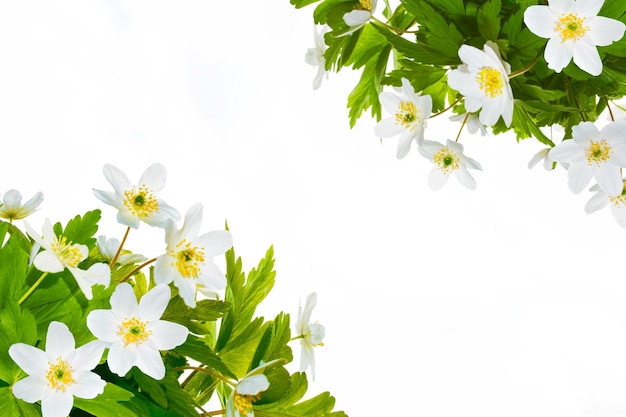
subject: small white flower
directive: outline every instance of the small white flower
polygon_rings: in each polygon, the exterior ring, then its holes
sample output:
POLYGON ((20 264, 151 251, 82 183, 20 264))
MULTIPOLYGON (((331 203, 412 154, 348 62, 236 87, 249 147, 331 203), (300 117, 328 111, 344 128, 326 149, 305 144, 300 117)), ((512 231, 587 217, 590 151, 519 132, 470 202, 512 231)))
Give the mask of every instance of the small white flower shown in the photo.
POLYGON ((423 145, 417 149, 421 154, 436 165, 431 172, 428 180, 430 188, 435 191, 441 189, 447 181, 450 174, 454 174, 461 184, 472 190, 476 188, 476 182, 469 172, 467 168, 482 170, 479 163, 463 154, 463 146, 459 143, 447 139, 446 146, 438 142, 425 140, 423 145))
POLYGON ((52 273, 60 272, 67 268, 71 272, 80 288, 87 299, 93 299, 92 286, 98 284, 104 285, 106 288, 110 283, 110 269, 108 265, 104 263, 97 263, 92 265, 89 269, 85 270, 78 268, 78 264, 84 260, 88 254, 88 249, 86 245, 72 243, 64 236, 56 236, 49 219, 46 219, 43 228, 43 236, 38 235, 27 222, 24 222, 27 233, 35 240, 35 244, 44 249, 44 250, 36 254, 33 260, 35 267, 41 271, 52 273))
POLYGON ((543 166, 545 170, 552 171, 554 163, 549 157, 549 153, 552 148, 544 148, 537 152, 531 159, 528 163, 528 169, 531 169, 541 162, 543 162, 543 166))
POLYGON ((345 23, 349 26, 349 30, 338 36, 346 36, 358 30, 366 24, 371 18, 376 8, 377 0, 359 0, 359 3, 354 10, 344 14, 343 19, 345 23))
POLYGON ((41 401, 42 417, 67 417, 73 407, 74 397, 86 399, 92 399, 103 393, 106 382, 90 370, 97 366, 102 356, 105 347, 100 341, 93 341, 75 349, 75 339, 65 324, 53 321, 49 324, 46 341, 46 352, 32 346, 21 343, 14 344, 10 347, 8 352, 11 357, 29 376, 16 382, 12 387, 13 394, 18 398, 29 403, 41 401))
POLYGON ((466 120, 466 124, 469 134, 476 134, 479 130, 482 137, 489 135, 486 128, 480 121, 478 117, 475 113, 466 113, 464 114, 459 114, 449 117, 449 120, 457 122, 466 120))
POLYGON ((184 343, 189 333, 187 328, 179 324, 161 320, 160 319, 170 300, 171 293, 168 285, 158 285, 144 295, 138 303, 131 285, 127 283, 121 283, 116 288, 110 299, 111 310, 92 310, 87 317, 87 325, 90 331, 109 348, 107 362, 110 370, 123 378, 134 365, 145 374, 160 381, 165 375, 165 368, 159 351, 172 349, 184 343))
POLYGON ((600 130, 591 122, 582 122, 572 128, 572 140, 565 140, 550 150, 549 155, 552 161, 570 163, 568 170, 568 185, 572 192, 578 193, 587 186, 593 176, 603 190, 610 195, 617 195, 622 192, 623 184, 620 167, 626 166, 626 122, 614 122, 607 125, 600 130))
POLYGON ((596 192, 595 193, 588 202, 585 207, 586 214, 590 214, 605 207, 610 203, 612 215, 621 227, 626 228, 626 181, 624 181, 624 187, 621 192, 615 195, 609 195, 597 184, 590 188, 590 191, 596 192))
POLYGON ((324 39, 324 35, 330 28, 325 25, 321 27, 319 33, 314 25, 313 29, 315 46, 312 48, 308 48, 305 57, 305 62, 310 65, 317 67, 317 74, 313 81, 313 89, 316 90, 320 87, 324 74, 328 79, 328 74, 325 69, 325 65, 326 63, 324 55, 327 48, 324 39))
POLYGON ((166 235, 165 240, 167 245, 165 254, 158 257, 155 266, 155 282, 162 284, 167 284, 173 281, 179 291, 180 295, 188 306, 195 307, 195 298, 198 285, 204 286, 203 290, 222 290, 226 285, 226 279, 224 274, 213 261, 213 257, 223 253, 233 245, 231 232, 227 231, 214 231, 198 236, 202 220, 202 204, 195 204, 187 211, 182 229, 178 230, 172 221, 167 222, 165 229, 166 235))
POLYGON ((254 414, 252 402, 258 399, 261 392, 266 391, 270 385, 269 381, 263 373, 266 368, 283 360, 279 359, 263 363, 251 371, 236 384, 229 397, 226 404, 226 417, 253 417, 254 414))
POLYGON ((9 220, 9 221, 23 219, 33 213, 41 203, 43 200, 43 194, 40 192, 36 193, 32 198, 22 205, 22 197, 20 192, 16 190, 10 190, 5 193, 2 203, 0 206, 0 217, 9 220))
POLYGON ((316 323, 310 323, 310 317, 313 309, 316 305, 317 301, 317 296, 315 292, 308 296, 303 310, 301 306, 299 307, 296 325, 296 332, 301 344, 301 362, 300 371, 303 372, 310 366, 313 380, 315 379, 315 360, 314 347, 323 345, 322 341, 325 335, 325 329, 323 325, 316 323))
POLYGON ((448 74, 448 83, 450 87, 458 91, 464 96, 465 108, 470 113, 476 112, 481 109, 479 116, 480 123, 487 126, 495 125, 501 115, 507 127, 511 125, 513 110, 513 96, 508 77, 510 73, 510 65, 500 59, 499 52, 495 43, 487 42, 483 50, 467 45, 462 45, 459 50, 458 55, 464 63, 448 74))
POLYGON ((402 96, 387 92, 380 92, 379 99, 386 111, 392 114, 392 117, 381 120, 375 127, 375 133, 378 137, 385 138, 392 137, 400 134, 397 153, 397 158, 400 159, 406 156, 410 149, 411 143, 415 140, 419 146, 424 142, 424 130, 426 126, 426 121, 430 117, 432 109, 432 99, 430 95, 422 96, 415 93, 414 89, 408 80, 404 78, 402 80, 402 96))
POLYGON ((93 189, 95 196, 105 203, 111 205, 119 210, 117 217, 118 222, 125 225, 137 229, 142 221, 152 226, 163 227, 168 219, 177 221, 181 218, 177 210, 169 206, 162 200, 157 198, 156 194, 162 190, 165 184, 166 176, 166 171, 163 165, 156 163, 148 167, 141 177, 137 186, 132 185, 125 174, 113 165, 105 164, 103 171, 105 177, 114 188, 114 192, 93 189))
MULTIPOLYGON (((109 262, 113 259, 118 250, 120 245, 120 241, 115 238, 111 238, 107 239, 105 235, 100 235, 97 239, 97 246, 102 256, 109 262)), ((140 254, 128 253, 122 253, 118 258, 116 262, 122 265, 130 264, 134 264, 142 262, 146 260, 145 256, 140 254)))
POLYGON ((623 37, 626 26, 621 21, 596 15, 602 7, 604 0, 550 0, 547 6, 541 5, 534 5, 527 8, 524 14, 524 21, 531 32, 540 37, 548 39, 544 54, 548 67, 559 73, 569 64, 572 58, 577 66, 592 75, 597 76, 602 72, 602 63, 596 46, 607 46, 623 37))

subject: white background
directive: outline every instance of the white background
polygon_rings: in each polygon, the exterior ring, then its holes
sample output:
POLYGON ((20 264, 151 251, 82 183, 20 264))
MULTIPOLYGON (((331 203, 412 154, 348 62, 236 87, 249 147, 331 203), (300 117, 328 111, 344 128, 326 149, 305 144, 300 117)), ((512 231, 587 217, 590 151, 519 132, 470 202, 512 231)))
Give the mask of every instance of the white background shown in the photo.
MULTIPOLYGON (((293 314, 311 291, 317 291, 319 303, 312 317, 326 326, 325 346, 317 350, 317 379, 311 386, 311 394, 329 390, 337 399, 337 407, 356 417, 375 415, 517 417, 623 416, 626 412, 626 293, 623 232, 607 210, 587 216, 583 208, 591 193, 572 194, 567 187, 566 170, 527 169, 527 162, 542 146, 531 139, 518 144, 512 136, 461 136, 467 155, 481 162, 484 171, 473 171, 479 189, 469 192, 453 179, 439 192, 431 192, 426 183, 431 164, 414 150, 402 161, 395 158, 397 139, 378 140, 372 131, 376 121, 366 115, 350 131, 345 102, 359 75, 347 69, 328 78, 315 93, 310 86, 316 70, 303 62, 306 49, 313 46, 311 7, 296 11, 287 1, 101 1, 0 3, 0 135, 2 146, 0 195, 15 187, 27 198, 41 190, 46 195, 41 209, 28 220, 38 229, 46 216, 65 223, 72 216, 98 207, 104 211, 101 233, 120 238, 125 228, 115 223, 115 210, 94 198, 92 188, 111 189, 101 173, 104 163, 116 164, 134 183, 149 164, 159 161, 168 168, 168 183, 161 196, 183 214, 196 201, 204 204, 203 231, 221 229, 227 219, 247 270, 274 244, 278 270, 276 288, 259 310, 270 318, 282 310, 293 314)), ((149 257, 158 256, 164 247, 162 231, 143 225, 129 237, 128 247, 149 257)), ((453 139, 459 126, 443 117, 431 121, 426 137, 433 140, 453 139)))

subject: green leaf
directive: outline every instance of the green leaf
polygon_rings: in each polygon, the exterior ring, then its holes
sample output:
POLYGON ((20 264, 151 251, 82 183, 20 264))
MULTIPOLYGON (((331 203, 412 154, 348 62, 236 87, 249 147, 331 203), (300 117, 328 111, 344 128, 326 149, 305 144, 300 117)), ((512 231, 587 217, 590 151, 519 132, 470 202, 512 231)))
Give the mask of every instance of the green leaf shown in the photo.
POLYGON ((74 406, 91 414, 98 417, 140 417, 134 412, 119 402, 125 402, 130 400, 133 394, 126 390, 114 384, 107 383, 104 390, 104 393, 93 399, 85 399, 74 397, 74 406))
POLYGON ((23 417, 40 417, 41 415, 40 407, 38 405, 27 403, 13 396, 11 389, 9 386, 0 388, 0 417, 14 417, 18 416, 23 417))
POLYGON ((297 8, 301 8, 306 6, 317 2, 321 0, 290 0, 290 3, 296 7, 297 8))
POLYGON ((179 353, 204 365, 218 373, 229 378, 236 379, 236 375, 225 365, 221 358, 217 355, 205 344, 200 339, 190 336, 184 344, 174 349, 175 352, 179 353))
POLYGON ((10 357, 8 353, 10 346, 16 343, 24 343, 30 345, 35 345, 37 338, 37 323, 29 310, 23 309, 15 302, 8 303, 0 311, 0 379, 9 383, 13 383, 21 372, 20 368, 10 357))
MULTIPOLYGON (((24 247, 28 244, 20 234, 13 233, 5 244, 0 249, 0 306, 16 301, 26 292, 27 288, 25 281, 27 276, 27 269, 29 257, 29 251, 24 247)), ((6 232, 9 228, 8 224, 2 222, 0 230, 4 230, 2 240, 6 236, 6 232)))
POLYGON ((500 19, 499 15, 501 10, 501 0, 489 0, 482 5, 477 14, 477 22, 479 31, 485 40, 490 40, 494 41, 498 39, 500 31, 500 19))
POLYGON ((387 62, 392 47, 388 46, 381 50, 379 54, 372 57, 366 64, 358 84, 349 95, 348 100, 350 126, 353 127, 363 111, 371 107, 371 115, 380 121, 381 116, 381 106, 378 98, 379 94, 382 90, 381 81, 385 73, 387 62))
POLYGON ((222 317, 230 309, 230 304, 224 301, 212 300, 202 300, 197 303, 195 308, 188 307, 180 296, 174 296, 168 305, 166 310, 162 316, 162 320, 178 323, 188 328, 192 333, 201 334, 206 334, 206 328, 201 324, 204 322, 212 322, 222 317))
POLYGON ((78 215, 69 221, 62 233, 60 233, 70 241, 76 244, 82 244, 86 245, 90 248, 94 246, 96 241, 93 237, 96 233, 98 229, 98 223, 101 217, 101 211, 97 209, 88 212, 82 217, 78 215))

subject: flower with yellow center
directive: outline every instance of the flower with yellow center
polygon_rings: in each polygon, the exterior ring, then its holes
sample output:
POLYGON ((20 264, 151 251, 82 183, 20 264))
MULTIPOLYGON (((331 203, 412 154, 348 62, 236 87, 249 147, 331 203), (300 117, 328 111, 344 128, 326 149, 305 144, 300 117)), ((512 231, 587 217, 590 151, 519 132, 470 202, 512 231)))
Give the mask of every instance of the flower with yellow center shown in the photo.
POLYGON ((621 227, 626 228, 626 180, 623 180, 623 187, 621 192, 614 195, 610 195, 603 191, 601 187, 597 184, 590 188, 590 191, 595 192, 595 193, 587 203, 584 210, 589 214, 601 209, 610 204, 612 214, 614 218, 621 227))
POLYGON ((318 323, 310 323, 311 313, 317 302, 317 296, 315 292, 307 297, 304 309, 300 306, 298 312, 296 324, 296 331, 297 335, 294 339, 299 339, 301 344, 301 352, 300 371, 304 372, 310 365, 312 378, 315 379, 315 359, 314 348, 318 346, 323 346, 323 339, 325 335, 325 330, 324 326, 318 323))
POLYGON ((181 229, 177 229, 176 225, 170 221, 165 226, 166 253, 158 257, 155 266, 155 282, 162 284, 168 284, 173 281, 185 303, 191 307, 195 307, 196 293, 199 286, 206 290, 222 290, 226 284, 225 275, 213 261, 213 257, 223 253, 232 246, 232 237, 229 231, 214 231, 198 236, 202 221, 202 205, 196 203, 186 213, 184 223, 181 229))
POLYGON ((88 253, 88 249, 86 245, 73 243, 64 236, 56 236, 49 219, 46 219, 43 227, 43 236, 34 231, 30 225, 25 221, 25 227, 28 234, 44 250, 36 254, 33 261, 34 266, 41 271, 52 273, 57 273, 67 269, 71 272, 80 288, 87 299, 92 299, 92 286, 98 284, 108 286, 110 282, 110 269, 107 263, 98 263, 94 264, 86 270, 78 268, 78 264, 86 258, 88 253))
POLYGON ((106 382, 98 375, 90 371, 99 363, 105 348, 100 341, 92 341, 75 350, 75 339, 65 324, 58 322, 51 322, 48 327, 45 351, 23 343, 12 344, 8 352, 10 357, 29 375, 13 384, 12 391, 16 397, 30 403, 41 401, 41 408, 43 417, 66 417, 72 409, 75 397, 87 399, 92 399, 103 392, 106 382))
POLYGON ((343 19, 346 24, 350 29, 338 36, 346 36, 358 30, 366 24, 371 18, 376 8, 377 0, 360 0, 355 6, 353 10, 344 14, 343 19))
POLYGON ((188 329, 180 324, 165 321, 160 319, 168 304, 171 296, 170 288, 166 285, 158 285, 144 295, 138 303, 131 285, 127 283, 122 283, 117 286, 110 300, 111 310, 93 310, 87 317, 87 326, 91 332, 109 348, 107 359, 108 366, 111 371, 122 377, 126 375, 134 365, 145 374, 155 379, 162 379, 165 374, 165 368, 159 350, 170 350, 184 343, 188 335, 188 329))
POLYGON ((163 227, 168 219, 179 220, 180 216, 177 210, 167 204, 156 196, 164 188, 166 177, 166 171, 163 165, 156 163, 148 167, 141 177, 137 185, 132 185, 125 174, 113 165, 105 164, 103 171, 105 177, 114 188, 114 192, 93 189, 97 198, 119 210, 117 217, 118 222, 130 227, 137 228, 141 222, 158 227, 163 227))
POLYGON ((430 117, 432 109, 432 99, 430 95, 421 96, 415 93, 414 89, 408 80, 403 77, 402 82, 401 96, 388 92, 380 92, 379 99, 384 109, 393 116, 382 120, 375 126, 375 134, 381 138, 387 138, 400 135, 397 152, 397 158, 404 158, 410 150, 411 145, 414 140, 420 146, 424 140, 424 132, 427 120, 430 117))
POLYGON ((587 186, 593 176, 603 191, 611 196, 621 194, 623 186, 621 167, 626 167, 626 122, 620 121, 611 123, 599 130, 592 122, 582 122, 572 128, 572 140, 566 140, 550 150, 549 157, 552 161, 570 164, 568 171, 568 186, 574 193, 578 193, 587 186))
POLYGON ((432 190, 439 190, 444 186, 451 174, 457 178, 461 184, 470 189, 476 189, 476 182, 469 172, 467 168, 482 170, 480 164, 471 158, 467 157, 463 154, 463 145, 448 139, 445 146, 438 142, 426 140, 419 150, 420 154, 430 160, 435 165, 429 176, 429 185, 432 190))
POLYGON ((269 388, 270 384, 268 379, 263 373, 266 368, 282 362, 282 358, 268 362, 262 363, 257 367, 246 374, 241 380, 236 383, 226 403, 226 417, 254 417, 253 403, 260 398, 261 393, 269 388))
POLYGON ((486 42, 483 50, 467 45, 461 45, 458 54, 463 63, 456 69, 449 72, 448 77, 448 83, 450 87, 460 92, 464 97, 465 109, 472 114, 480 110, 479 119, 480 123, 487 126, 492 126, 502 117, 507 127, 511 125, 513 110, 513 96, 509 81, 510 67, 508 63, 501 61, 496 43, 486 42))
POLYGON ((527 8, 524 14, 524 21, 531 32, 540 37, 548 39, 544 54, 548 67, 559 73, 572 61, 581 69, 592 75, 597 76, 602 72, 603 65, 596 47, 609 45, 623 37, 626 26, 621 21, 597 15, 605 0, 550 0, 547 6, 541 5, 534 5, 527 8))
POLYGON ((20 192, 16 190, 10 190, 5 193, 2 203, 0 205, 0 217, 10 221, 22 219, 28 216, 34 212, 43 200, 43 194, 40 192, 37 193, 30 199, 26 203, 22 204, 22 197, 20 192))

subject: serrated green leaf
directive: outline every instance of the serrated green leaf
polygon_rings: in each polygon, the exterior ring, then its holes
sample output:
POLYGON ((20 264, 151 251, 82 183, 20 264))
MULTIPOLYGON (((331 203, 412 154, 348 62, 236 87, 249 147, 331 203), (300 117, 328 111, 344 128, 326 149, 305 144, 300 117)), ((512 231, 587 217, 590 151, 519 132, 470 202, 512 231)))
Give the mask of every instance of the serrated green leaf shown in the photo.
POLYGON ((485 40, 490 40, 494 41, 498 39, 500 31, 500 19, 499 15, 501 10, 501 0, 489 0, 482 5, 477 14, 477 22, 479 31, 485 40))
POLYGON ((317 2, 321 0, 290 0, 290 4, 294 5, 297 8, 301 8, 306 6, 317 2))
POLYGON ((162 317, 162 320, 178 323, 188 328, 192 333, 201 334, 206 334, 206 329, 202 323, 216 320, 222 317, 230 309, 230 304, 224 301, 212 300, 202 300, 197 302, 195 308, 188 307, 182 298, 177 295, 171 299, 162 317))
POLYGON ((92 399, 85 399, 74 397, 74 406, 91 414, 98 417, 139 417, 135 412, 121 404, 130 400, 133 394, 118 386, 107 382, 104 393, 92 399))
POLYGON ((353 128, 362 112, 370 108, 372 116, 378 120, 381 118, 381 106, 378 98, 379 94, 382 90, 381 81, 385 73, 387 63, 391 47, 387 46, 381 50, 379 54, 372 57, 365 65, 360 79, 357 85, 348 96, 348 102, 350 125, 353 128))
POLYGON ((16 343, 24 343, 30 345, 34 345, 37 340, 37 323, 34 317, 30 311, 26 309, 22 309, 16 302, 9 302, 0 311, 0 379, 9 383, 13 383, 21 372, 19 367, 10 357, 8 353, 10 346, 16 343))
POLYGON ((86 213, 81 217, 79 214, 70 220, 61 234, 75 244, 82 244, 86 245, 90 248, 94 246, 97 239, 93 237, 96 233, 98 229, 98 223, 101 217, 101 211, 97 209, 86 213))
POLYGON ((189 358, 199 362, 201 364, 206 366, 222 375, 234 379, 238 377, 226 366, 220 357, 216 354, 205 344, 197 338, 190 336, 184 344, 177 347, 174 351, 184 355, 189 358))
POLYGON ((41 415, 40 407, 38 405, 27 403, 14 397, 10 387, 2 387, 0 390, 0 417, 14 417, 18 416, 23 417, 40 417, 41 415))

